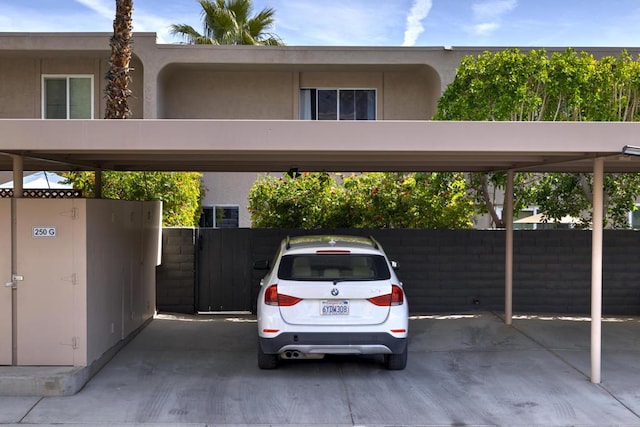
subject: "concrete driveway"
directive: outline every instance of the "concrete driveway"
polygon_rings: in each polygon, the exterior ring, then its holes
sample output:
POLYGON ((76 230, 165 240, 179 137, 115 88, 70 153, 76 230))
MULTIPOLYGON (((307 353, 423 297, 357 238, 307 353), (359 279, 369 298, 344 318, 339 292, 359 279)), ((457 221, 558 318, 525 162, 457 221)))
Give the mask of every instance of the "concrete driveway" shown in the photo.
POLYGON ((411 321, 408 367, 403 371, 385 371, 379 357, 329 357, 320 361, 290 361, 273 371, 261 371, 256 367, 256 319, 250 316, 184 316, 160 315, 120 352, 77 395, 62 397, 0 397, 0 424, 69 425, 236 425, 392 426, 489 425, 514 426, 640 426, 640 318, 606 319, 603 324, 602 385, 590 384, 589 325, 588 319, 552 317, 516 317, 512 327, 505 326, 499 317, 488 312, 467 315, 437 316, 416 316, 411 321))

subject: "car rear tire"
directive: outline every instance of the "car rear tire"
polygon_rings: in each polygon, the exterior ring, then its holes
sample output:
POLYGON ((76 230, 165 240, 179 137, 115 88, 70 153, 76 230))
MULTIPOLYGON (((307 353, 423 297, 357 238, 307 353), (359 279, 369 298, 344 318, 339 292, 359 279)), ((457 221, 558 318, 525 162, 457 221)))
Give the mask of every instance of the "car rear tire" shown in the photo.
POLYGON ((273 369, 277 368, 278 362, 278 354, 270 354, 264 353, 261 347, 260 343, 258 343, 258 349, 257 353, 258 363, 258 367, 261 369, 273 369))
POLYGON ((401 370, 405 369, 407 362, 408 351, 406 345, 402 353, 394 354, 388 354, 384 355, 384 362, 386 369, 391 370, 401 370))

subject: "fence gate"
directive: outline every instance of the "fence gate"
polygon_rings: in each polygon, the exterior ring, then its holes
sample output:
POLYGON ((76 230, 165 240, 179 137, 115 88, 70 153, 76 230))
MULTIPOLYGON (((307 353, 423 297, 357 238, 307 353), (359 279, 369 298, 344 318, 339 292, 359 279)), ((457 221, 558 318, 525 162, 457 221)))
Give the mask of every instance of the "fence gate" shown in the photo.
POLYGON ((210 229, 202 228, 197 230, 196 267, 196 311, 201 312, 248 312, 252 310, 251 276, 252 268, 250 259, 249 230, 227 229, 210 229))

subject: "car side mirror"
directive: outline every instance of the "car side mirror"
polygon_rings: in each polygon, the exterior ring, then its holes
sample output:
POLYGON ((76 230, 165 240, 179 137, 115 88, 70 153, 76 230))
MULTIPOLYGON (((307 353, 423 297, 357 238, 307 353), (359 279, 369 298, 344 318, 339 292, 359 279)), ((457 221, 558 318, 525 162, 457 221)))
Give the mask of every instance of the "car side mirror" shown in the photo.
POLYGON ((258 260, 253 263, 253 268, 257 270, 268 270, 270 267, 270 263, 268 259, 263 259, 265 260, 258 260))
POLYGON ((399 264, 395 261, 391 261, 391 265, 394 270, 399 270, 400 268, 399 264))

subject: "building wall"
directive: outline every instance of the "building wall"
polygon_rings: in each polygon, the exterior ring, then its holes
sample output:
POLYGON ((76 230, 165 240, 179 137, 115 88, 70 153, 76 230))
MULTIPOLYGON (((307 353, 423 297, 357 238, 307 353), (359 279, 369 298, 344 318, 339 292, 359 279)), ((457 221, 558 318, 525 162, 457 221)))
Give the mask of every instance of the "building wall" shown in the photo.
MULTIPOLYGON (((73 74, 94 75, 94 118, 103 118, 105 110, 104 90, 106 85, 104 77, 108 70, 108 54, 98 55, 93 55, 89 58, 81 56, 39 56, 26 58, 17 56, 4 56, 0 52, 0 118, 42 118, 42 76, 52 74, 69 75, 73 74)), ((131 87, 133 95, 130 99, 130 107, 132 111, 132 118, 143 118, 143 71, 142 63, 135 57, 132 62, 132 78, 131 87)))
POLYGON ((251 227, 251 218, 248 209, 248 197, 249 191, 255 182, 261 174, 250 172, 231 172, 227 173, 215 172, 212 172, 203 174, 203 186, 206 191, 202 202, 202 206, 226 205, 237 205, 239 213, 239 228, 247 228, 251 227))
POLYGON ((162 118, 187 119, 240 119, 289 120, 298 118, 298 97, 300 88, 365 88, 377 90, 377 119, 408 120, 429 120, 434 113, 439 92, 440 81, 432 68, 420 67, 410 71, 356 71, 346 68, 329 71, 218 71, 215 67, 171 65, 161 73, 162 109, 162 118))
POLYGON ((423 69, 412 72, 401 71, 384 73, 384 80, 385 96, 383 101, 384 115, 384 120, 430 120, 436 114, 437 101, 440 96, 440 79, 432 68, 425 67, 423 69))
POLYGON ((0 118, 32 118, 41 117, 41 108, 39 87, 41 87, 39 79, 39 60, 30 58, 13 58, 10 60, 0 58, 0 118))
POLYGON ((256 72, 235 71, 231 72, 173 66, 162 75, 164 118, 185 119, 291 119, 293 115, 292 101, 293 93, 292 74, 287 72, 256 72))

